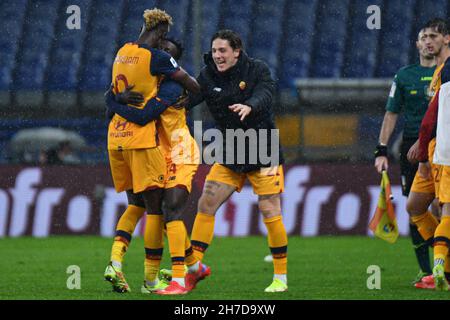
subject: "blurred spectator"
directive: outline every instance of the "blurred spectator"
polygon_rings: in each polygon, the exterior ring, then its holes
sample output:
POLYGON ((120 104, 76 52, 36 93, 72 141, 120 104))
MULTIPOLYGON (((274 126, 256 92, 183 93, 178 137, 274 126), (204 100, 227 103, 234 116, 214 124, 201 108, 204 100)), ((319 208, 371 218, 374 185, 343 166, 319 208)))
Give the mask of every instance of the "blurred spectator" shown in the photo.
POLYGON ((39 161, 40 165, 74 165, 82 163, 79 158, 75 153, 73 147, 69 141, 61 141, 57 147, 46 150, 41 150, 39 157, 39 161))

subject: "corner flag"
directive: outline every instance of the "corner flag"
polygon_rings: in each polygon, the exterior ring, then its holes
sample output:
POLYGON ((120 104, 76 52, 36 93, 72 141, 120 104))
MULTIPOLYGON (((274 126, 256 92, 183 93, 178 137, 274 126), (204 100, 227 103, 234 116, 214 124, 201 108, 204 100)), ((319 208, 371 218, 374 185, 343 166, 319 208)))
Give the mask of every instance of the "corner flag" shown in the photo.
POLYGON ((374 215, 372 219, 369 224, 369 229, 373 231, 376 236, 390 243, 395 243, 397 239, 399 234, 394 209, 392 202, 393 197, 392 197, 390 181, 386 171, 382 171, 381 189, 376 210, 374 215))

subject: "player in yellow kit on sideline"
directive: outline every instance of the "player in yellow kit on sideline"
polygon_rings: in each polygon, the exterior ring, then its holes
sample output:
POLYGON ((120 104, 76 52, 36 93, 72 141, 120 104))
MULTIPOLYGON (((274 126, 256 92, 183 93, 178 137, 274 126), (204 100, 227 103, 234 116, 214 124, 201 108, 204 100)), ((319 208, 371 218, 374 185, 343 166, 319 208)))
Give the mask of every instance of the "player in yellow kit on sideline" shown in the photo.
MULTIPOLYGON (((144 238, 146 253, 145 273, 148 280, 156 278, 161 257, 162 247, 162 233, 163 221, 161 203, 166 173, 166 164, 164 156, 157 146, 156 125, 154 120, 142 126, 128 121, 116 113, 111 119, 108 130, 108 150, 113 181, 117 192, 127 191, 129 206, 119 221, 112 250, 111 261, 105 271, 105 279, 111 282, 115 291, 127 293, 130 289, 122 273, 122 260, 131 239, 130 225, 136 222, 145 210, 138 202, 140 198, 147 212, 147 220, 144 238)), ((175 60, 165 52, 155 49, 166 35, 173 19, 165 12, 156 8, 144 12, 144 25, 137 41, 125 44, 118 52, 113 65, 112 80, 114 93, 118 93, 132 85, 143 97, 142 102, 135 105, 136 108, 144 108, 156 99, 161 76, 166 76, 182 84, 185 88, 198 93, 199 87, 197 82, 178 66, 175 60)), ((175 220, 166 224, 173 262, 173 271, 176 276, 175 281, 180 278, 180 287, 184 289, 184 264, 179 266, 178 259, 184 259, 184 251, 186 231, 183 221, 175 220)))
POLYGON ((424 239, 433 243, 434 259, 433 276, 424 277, 422 282, 429 283, 428 289, 434 288, 441 290, 446 290, 448 286, 446 279, 450 279, 450 266, 449 259, 445 256, 449 253, 446 241, 450 241, 450 234, 448 228, 450 221, 448 217, 449 213, 442 209, 442 217, 439 223, 430 212, 426 211, 428 206, 436 196, 441 204, 445 201, 446 187, 442 184, 443 168, 439 162, 435 161, 437 150, 436 128, 438 109, 440 102, 440 92, 444 83, 448 81, 448 59, 450 55, 450 38, 448 24, 443 19, 434 19, 427 24, 426 28, 432 36, 426 45, 436 56, 437 67, 431 83, 431 91, 433 96, 421 125, 419 137, 419 168, 413 183, 412 192, 423 195, 424 200, 429 193, 428 203, 411 205, 409 198, 407 206, 411 208, 408 212, 412 215, 411 219, 417 226, 419 231, 424 239), (415 208, 416 212, 410 212, 415 208))
MULTIPOLYGON (((164 79, 161 83, 157 97, 151 105, 147 105, 144 109, 139 109, 115 102, 114 99, 110 99, 107 104, 109 111, 118 114, 128 120, 139 125, 145 125, 149 122, 157 119, 157 129, 160 148, 165 157, 168 174, 164 187, 163 206, 165 224, 175 220, 182 220, 183 211, 190 193, 192 179, 197 170, 199 159, 199 153, 197 145, 190 133, 186 123, 186 113, 185 109, 172 106, 183 93, 183 88, 177 83, 170 79, 164 79)), ((194 256, 189 239, 186 236, 185 245, 185 260, 177 258, 171 262, 189 266, 185 281, 185 288, 189 291, 193 289, 197 282, 210 274, 209 267, 202 264, 194 256)), ((176 277, 172 277, 172 283, 165 289, 160 286, 156 286, 159 290, 155 290, 155 283, 145 283, 141 292, 155 292, 159 294, 173 294, 178 288, 177 284, 173 282, 176 277)), ((176 40, 167 39, 162 42, 162 48, 178 60, 182 54, 182 47, 176 40)), ((132 101, 140 102, 143 98, 139 93, 126 90, 124 94, 132 101)))

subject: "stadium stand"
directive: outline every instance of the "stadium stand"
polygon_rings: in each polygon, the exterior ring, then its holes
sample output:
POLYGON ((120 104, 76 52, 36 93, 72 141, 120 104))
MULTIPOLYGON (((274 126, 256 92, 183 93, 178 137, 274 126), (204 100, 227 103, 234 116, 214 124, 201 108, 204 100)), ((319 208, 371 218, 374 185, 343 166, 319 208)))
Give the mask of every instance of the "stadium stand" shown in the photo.
MULTIPOLYGON (((57 24, 51 52, 49 57, 51 62, 48 68, 47 75, 48 103, 54 110, 58 110, 62 112, 66 109, 75 107, 77 103, 78 74, 82 60, 81 59, 84 47, 85 38, 90 28, 71 29, 67 28, 66 23, 67 16, 61 14, 57 24)), ((83 0, 78 2, 81 12, 89 13, 92 5, 92 0, 83 0)), ((88 26, 88 14, 82 14, 80 21, 81 25, 88 26)), ((66 0, 61 3, 63 9, 68 7, 72 4, 72 0, 66 0)), ((93 19, 92 22, 98 21, 98 19, 93 19)), ((102 14, 98 14, 100 19, 102 14)))
POLYGON ((16 104, 22 107, 38 107, 44 102, 45 82, 46 71, 50 61, 50 56, 57 18, 57 14, 60 3, 59 0, 50 1, 38 0, 36 1, 30 1, 25 13, 23 32, 21 38, 21 46, 19 50, 14 82, 13 88, 16 94, 16 104))
POLYGON ((221 29, 230 29, 238 31, 245 45, 247 45, 251 30, 250 29, 250 23, 253 18, 252 9, 253 1, 249 0, 242 0, 238 1, 232 0, 223 0, 222 3, 220 21, 219 25, 221 29))
POLYGON ((316 16, 317 0, 288 0, 285 7, 283 32, 284 34, 280 47, 281 47, 279 56, 280 60, 278 71, 279 83, 280 87, 293 87, 295 78, 305 78, 309 76, 308 70, 311 61, 312 41, 314 33, 314 28, 316 16), (297 14, 290 14, 293 12, 298 13, 302 13, 302 19, 298 19, 297 14))
MULTIPOLYGON (((92 96, 98 92, 104 91, 110 81, 111 63, 114 58, 121 26, 121 20, 125 2, 121 0, 116 1, 113 3, 106 0, 94 1, 90 15, 96 19, 91 19, 88 26, 89 32, 85 44, 84 56, 82 57, 83 66, 79 72, 81 74, 79 87, 82 92, 81 99, 83 106, 89 108, 99 108, 92 96)), ((136 30, 133 37, 136 37, 137 32, 136 30)), ((135 38, 131 38, 130 41, 135 38)))
POLYGON ((317 36, 314 41, 314 56, 310 71, 311 77, 322 78, 335 78, 340 77, 344 60, 345 46, 345 42, 347 35, 347 25, 349 1, 345 0, 339 1, 325 0, 319 2, 318 11, 318 15, 316 23, 316 28, 317 36))
MULTIPOLYGON (((238 31, 242 37, 249 55, 266 60, 278 81, 279 93, 297 94, 295 80, 314 78, 329 79, 352 78, 391 78, 400 67, 417 61, 417 53, 413 45, 419 28, 432 17, 448 17, 450 0, 435 0, 432 5, 428 0, 280 0, 220 0, 200 1, 200 25, 195 25, 195 2, 191 0, 17 0, 0 2, 0 28, 4 31, 0 41, 0 109, 14 110, 7 117, 33 117, 35 111, 41 111, 41 117, 46 118, 46 111, 59 118, 70 115, 80 131, 92 146, 104 146, 103 128, 92 124, 89 119, 95 118, 103 120, 103 93, 110 81, 112 60, 118 47, 129 41, 135 40, 142 26, 142 14, 145 9, 157 6, 166 10, 174 17, 174 23, 170 35, 182 41, 186 49, 181 64, 192 74, 203 62, 201 54, 210 50, 210 38, 217 29, 228 28, 238 31), (366 26, 368 5, 379 5, 382 9, 382 30, 369 30, 366 26), (82 27, 79 31, 66 29, 67 8, 70 4, 80 6, 82 27), (200 30, 200 48, 194 52, 195 30, 200 30)), ((278 121, 297 128, 305 117, 301 110, 291 110, 300 115, 293 120, 287 116, 278 121)), ((299 132, 292 147, 307 140, 299 132)), ((0 135, 0 147, 4 146, 8 138, 3 131, 0 135)), ((358 128, 365 123, 374 124, 360 118, 358 128)), ((41 126, 40 120, 34 119, 32 125, 41 126)), ((14 133, 15 125, 8 127, 14 133)), ((355 124, 352 132, 358 131, 355 124)), ((93 155, 94 160, 102 157, 93 155)), ((279 108, 281 115, 286 112, 279 108)))
POLYGON ((23 23, 27 1, 25 0, 20 0, 12 3, 12 4, 5 2, 0 3, 0 28, 3 32, 0 41, 0 58, 2 62, 0 66, 0 106, 5 107, 11 103, 10 86, 13 76, 14 64, 19 45, 19 39, 22 33, 23 23))
POLYGON ((380 44, 381 56, 378 61, 378 65, 376 73, 376 77, 392 77, 398 70, 401 67, 409 64, 410 48, 413 42, 411 41, 415 36, 411 37, 414 11, 415 0, 392 0, 386 1, 382 15, 382 25, 386 26, 383 31, 380 44), (398 19, 401 15, 402 19, 398 19))
POLYGON ((189 17, 189 9, 188 11, 190 1, 186 0, 159 0, 157 3, 157 7, 162 9, 170 13, 174 21, 174 23, 170 30, 170 32, 175 38, 182 39, 184 38, 185 28, 187 21, 189 17))
POLYGON ((359 1, 354 1, 350 11, 350 20, 348 24, 349 28, 349 40, 346 47, 344 67, 342 76, 348 78, 371 78, 375 75, 375 71, 377 59, 379 40, 380 30, 372 30, 366 27, 367 19, 367 8, 372 5, 382 6, 383 0, 361 0, 359 1))
POLYGON ((282 34, 282 24, 283 12, 285 1, 262 0, 257 2, 254 8, 249 42, 248 47, 248 51, 251 52, 253 57, 261 59, 268 63, 272 73, 276 75, 276 71, 278 66, 278 55, 282 34))

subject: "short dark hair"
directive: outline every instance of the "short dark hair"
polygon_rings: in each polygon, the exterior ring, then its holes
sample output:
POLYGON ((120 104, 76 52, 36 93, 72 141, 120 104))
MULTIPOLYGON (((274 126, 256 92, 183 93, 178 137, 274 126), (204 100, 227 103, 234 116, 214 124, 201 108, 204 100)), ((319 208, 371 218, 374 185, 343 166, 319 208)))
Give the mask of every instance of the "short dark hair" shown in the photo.
POLYGON ((173 57, 176 61, 177 60, 181 59, 182 56, 184 51, 184 48, 179 40, 170 37, 166 37, 164 40, 168 41, 175 45, 175 46, 177 49, 177 54, 173 57))
POLYGON ((439 33, 440 33, 445 36, 445 35, 449 35, 450 31, 449 25, 447 21, 445 19, 439 18, 433 18, 427 22, 424 28, 424 29, 429 28, 433 29, 439 33))
POLYGON ((239 35, 235 32, 231 30, 227 29, 222 29, 224 30, 220 30, 214 34, 211 40, 211 45, 214 40, 219 38, 220 39, 227 40, 232 48, 235 50, 238 49, 242 49, 244 48, 242 40, 239 35))

